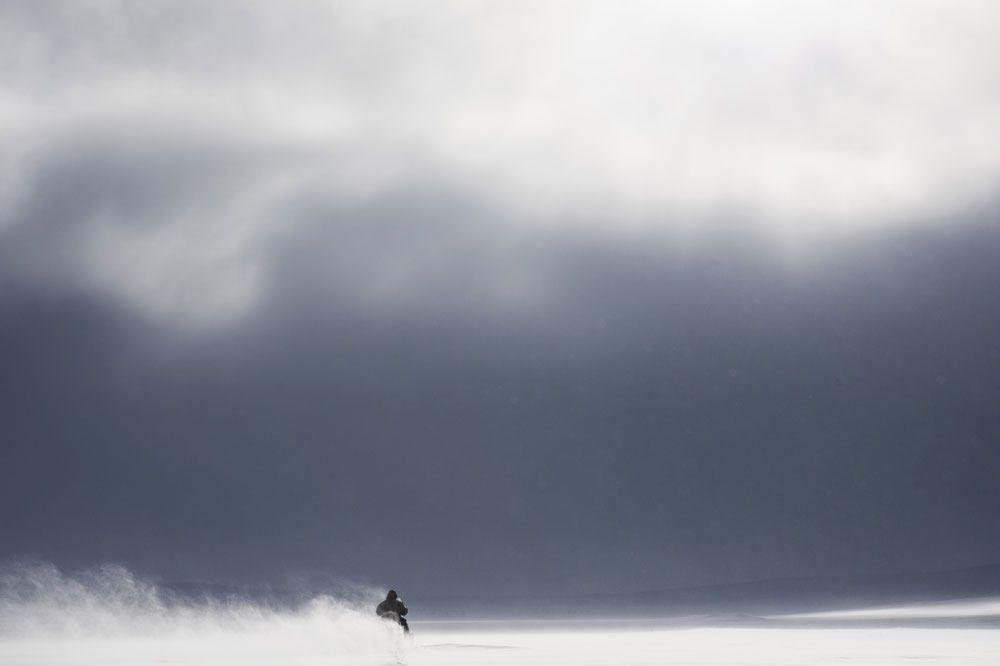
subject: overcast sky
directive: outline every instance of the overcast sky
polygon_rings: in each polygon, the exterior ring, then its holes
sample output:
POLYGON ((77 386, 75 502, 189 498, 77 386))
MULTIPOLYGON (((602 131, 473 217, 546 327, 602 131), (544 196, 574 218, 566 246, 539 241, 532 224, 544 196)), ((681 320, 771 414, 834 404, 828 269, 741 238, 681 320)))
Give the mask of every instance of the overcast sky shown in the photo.
POLYGON ((994 2, 220 2, 6 1, 0 12, 0 558, 31 557, 77 568, 111 560, 166 579, 254 582, 309 571, 421 593, 617 591, 796 575, 937 569, 1000 562, 1000 7, 994 2))

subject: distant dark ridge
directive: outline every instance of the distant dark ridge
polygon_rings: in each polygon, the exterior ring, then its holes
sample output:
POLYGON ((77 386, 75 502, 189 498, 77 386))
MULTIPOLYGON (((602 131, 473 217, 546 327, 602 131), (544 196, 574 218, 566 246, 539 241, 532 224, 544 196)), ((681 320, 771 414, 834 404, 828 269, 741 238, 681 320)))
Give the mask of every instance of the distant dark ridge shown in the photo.
MULTIPOLYGON (((588 618, 608 617, 629 618, 673 618, 690 616, 735 617, 756 617, 770 615, 1000 596, 1000 564, 954 570, 927 572, 783 578, 748 582, 621 593, 562 596, 406 596, 414 615, 422 619, 588 618)), ((327 590, 290 589, 267 587, 242 587, 215 583, 169 582, 159 586, 167 603, 229 603, 243 601, 279 608, 297 607, 327 590)), ((348 603, 365 603, 360 599, 348 599, 348 603)))
POLYGON ((691 615, 762 615, 832 610, 967 598, 1000 596, 1000 564, 948 571, 785 578, 739 583, 657 590, 641 592, 550 597, 493 597, 486 599, 463 597, 410 597, 411 607, 421 607, 421 615, 445 618, 552 617, 673 617, 691 615))

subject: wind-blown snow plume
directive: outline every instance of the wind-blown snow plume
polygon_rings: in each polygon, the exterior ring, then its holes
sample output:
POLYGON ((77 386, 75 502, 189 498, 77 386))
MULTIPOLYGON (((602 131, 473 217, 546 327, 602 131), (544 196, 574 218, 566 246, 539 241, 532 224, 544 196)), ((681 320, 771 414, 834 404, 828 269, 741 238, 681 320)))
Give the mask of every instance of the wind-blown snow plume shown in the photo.
POLYGON ((12 564, 0 569, 0 662, 8 657, 44 660, 45 654, 64 661, 68 656, 83 661, 121 653, 138 662, 148 658, 167 659, 172 663, 215 658, 289 663, 314 658, 329 661, 348 656, 354 661, 370 656, 379 659, 396 648, 403 637, 399 629, 378 620, 358 604, 323 595, 316 596, 300 604, 283 606, 237 598, 192 600, 173 593, 139 577, 121 566, 108 565, 69 576, 50 564, 12 564))

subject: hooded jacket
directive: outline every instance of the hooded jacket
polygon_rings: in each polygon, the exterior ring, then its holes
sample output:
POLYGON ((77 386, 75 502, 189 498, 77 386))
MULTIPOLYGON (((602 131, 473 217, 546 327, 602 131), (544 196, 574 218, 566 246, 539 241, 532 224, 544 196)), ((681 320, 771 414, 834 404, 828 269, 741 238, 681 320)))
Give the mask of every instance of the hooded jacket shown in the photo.
POLYGON ((380 617, 392 612, 396 613, 401 617, 407 614, 408 610, 402 602, 402 601, 397 598, 387 598, 377 605, 376 612, 380 617))

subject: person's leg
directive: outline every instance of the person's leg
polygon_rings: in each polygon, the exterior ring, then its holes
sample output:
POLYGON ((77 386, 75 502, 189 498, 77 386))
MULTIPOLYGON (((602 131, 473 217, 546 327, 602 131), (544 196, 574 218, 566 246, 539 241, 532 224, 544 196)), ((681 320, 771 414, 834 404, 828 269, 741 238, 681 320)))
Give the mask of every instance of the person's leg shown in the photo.
POLYGON ((402 627, 403 627, 404 631, 404 632, 408 633, 409 631, 409 627, 406 619, 401 616, 399 618, 399 622, 402 627))

